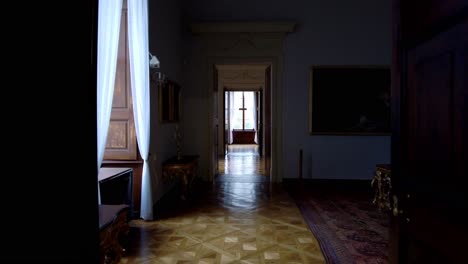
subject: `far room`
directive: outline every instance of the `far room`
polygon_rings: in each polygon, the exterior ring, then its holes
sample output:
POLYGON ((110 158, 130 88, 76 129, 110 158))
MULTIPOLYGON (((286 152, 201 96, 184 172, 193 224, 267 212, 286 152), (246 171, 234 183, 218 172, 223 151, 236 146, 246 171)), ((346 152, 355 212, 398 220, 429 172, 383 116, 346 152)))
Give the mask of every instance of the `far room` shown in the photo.
POLYGON ((226 127, 227 144, 257 144, 257 120, 259 114, 257 110, 259 95, 260 92, 248 91, 225 91, 225 97, 226 119, 225 121, 226 127))

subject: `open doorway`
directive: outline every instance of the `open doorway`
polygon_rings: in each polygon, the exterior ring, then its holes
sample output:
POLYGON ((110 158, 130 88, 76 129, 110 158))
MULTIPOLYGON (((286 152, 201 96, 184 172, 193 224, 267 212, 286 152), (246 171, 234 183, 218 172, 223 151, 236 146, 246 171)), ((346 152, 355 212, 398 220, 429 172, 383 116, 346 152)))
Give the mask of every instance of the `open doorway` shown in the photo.
POLYGON ((271 146, 270 132, 271 116, 270 79, 271 65, 239 65, 215 65, 215 101, 215 119, 217 124, 215 137, 217 150, 216 165, 216 176, 238 178, 244 178, 248 177, 255 178, 260 176, 269 181, 270 172, 271 146))
POLYGON ((221 156, 218 161, 218 170, 220 175, 229 175, 233 177, 240 176, 246 177, 248 175, 266 176, 264 158, 262 154, 263 144, 262 140, 263 136, 262 123, 262 89, 252 90, 229 90, 227 86, 224 90, 224 129, 223 133, 224 139, 224 149, 221 156))

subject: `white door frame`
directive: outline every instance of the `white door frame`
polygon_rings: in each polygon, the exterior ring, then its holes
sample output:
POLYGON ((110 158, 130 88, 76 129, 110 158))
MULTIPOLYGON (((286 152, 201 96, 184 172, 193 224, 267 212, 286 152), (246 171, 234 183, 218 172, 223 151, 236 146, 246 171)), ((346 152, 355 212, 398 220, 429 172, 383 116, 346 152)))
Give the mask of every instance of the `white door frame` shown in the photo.
POLYGON ((206 152, 208 159, 208 180, 214 181, 215 161, 216 160, 214 146, 214 118, 213 101, 214 85, 213 81, 215 65, 230 64, 271 64, 271 134, 271 161, 270 178, 272 182, 281 182, 283 177, 282 146, 282 84, 283 62, 283 42, 286 34, 293 32, 296 25, 296 22, 275 21, 271 22, 204 22, 191 24, 191 30, 201 45, 197 51, 201 53, 203 64, 196 66, 209 70, 202 84, 207 89, 208 101, 208 142, 206 152))

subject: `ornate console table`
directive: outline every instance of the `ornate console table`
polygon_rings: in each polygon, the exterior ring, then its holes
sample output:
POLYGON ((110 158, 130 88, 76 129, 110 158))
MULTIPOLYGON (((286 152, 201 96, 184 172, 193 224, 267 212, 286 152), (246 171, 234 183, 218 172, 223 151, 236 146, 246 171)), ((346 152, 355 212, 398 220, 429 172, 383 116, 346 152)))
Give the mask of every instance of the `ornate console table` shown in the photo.
POLYGON ((181 199, 185 200, 188 191, 194 179, 197 175, 198 165, 198 155, 184 155, 179 159, 175 156, 163 162, 162 167, 162 175, 164 180, 173 179, 179 177, 181 178, 182 192, 181 199))
POLYGON ((390 192, 392 187, 391 180, 391 168, 390 164, 377 164, 376 166, 375 173, 374 177, 371 183, 375 193, 373 204, 377 205, 380 210, 387 211, 391 210, 391 205, 390 192))
POLYGON ((115 205, 100 204, 99 207, 99 214, 100 244, 99 242, 100 250, 100 264, 115 264, 119 263, 125 248, 122 247, 122 243, 127 239, 127 235, 129 231, 128 218, 129 206, 125 204, 115 205))

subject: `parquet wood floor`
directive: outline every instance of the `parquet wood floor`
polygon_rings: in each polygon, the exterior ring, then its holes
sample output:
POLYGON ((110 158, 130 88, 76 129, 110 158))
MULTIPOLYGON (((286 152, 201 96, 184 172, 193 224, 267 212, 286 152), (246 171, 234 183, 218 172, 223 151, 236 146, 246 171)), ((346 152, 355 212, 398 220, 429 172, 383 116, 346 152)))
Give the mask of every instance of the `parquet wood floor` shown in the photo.
POLYGON ((255 163, 260 159, 257 153, 250 148, 235 146, 224 161, 224 175, 212 183, 199 183, 187 201, 175 203, 164 216, 152 221, 134 220, 130 222, 131 230, 128 246, 121 263, 243 263, 326 263, 316 239, 309 229, 298 208, 292 199, 280 186, 268 181, 259 181, 254 179, 267 178, 262 176, 261 163, 255 163))

